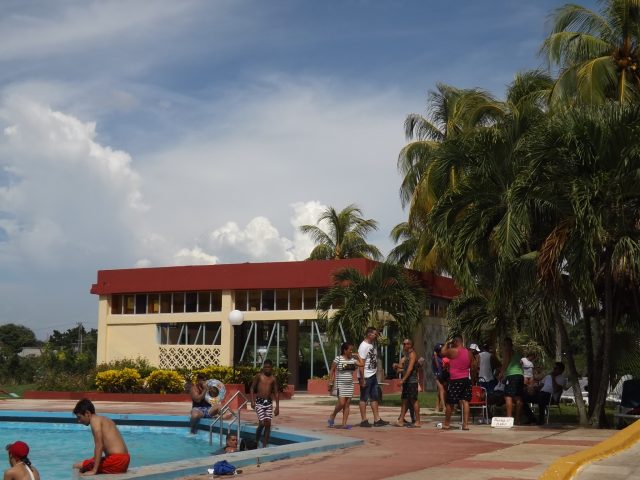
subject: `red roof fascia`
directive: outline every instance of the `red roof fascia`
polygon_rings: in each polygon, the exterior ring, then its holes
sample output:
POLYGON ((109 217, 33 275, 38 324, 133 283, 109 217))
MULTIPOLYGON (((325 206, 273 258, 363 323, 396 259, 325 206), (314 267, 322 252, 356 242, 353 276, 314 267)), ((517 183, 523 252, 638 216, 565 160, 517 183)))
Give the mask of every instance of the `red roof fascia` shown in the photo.
POLYGON ((450 300, 460 295, 461 291, 455 284, 452 278, 438 275, 432 272, 422 272, 421 275, 423 284, 428 286, 430 295, 433 297, 445 298, 450 300))
POLYGON ((377 262, 359 258, 355 259, 259 263, 223 264, 196 266, 183 266, 148 268, 105 270, 98 271, 97 283, 92 286, 91 293, 101 295, 128 293, 217 290, 301 288, 327 288, 333 285, 333 273, 344 268, 354 268, 367 275, 375 268, 377 262))
MULTIPOLYGON (((330 288, 333 284, 333 273, 346 268, 354 268, 367 276, 379 263, 374 261, 359 258, 355 259, 231 264, 224 264, 197 266, 183 266, 106 270, 98 270, 97 281, 91 288, 91 293, 99 295, 189 291, 306 288, 330 288)), ((418 274, 431 296, 451 299, 460 293, 451 279, 430 273, 418 274)))

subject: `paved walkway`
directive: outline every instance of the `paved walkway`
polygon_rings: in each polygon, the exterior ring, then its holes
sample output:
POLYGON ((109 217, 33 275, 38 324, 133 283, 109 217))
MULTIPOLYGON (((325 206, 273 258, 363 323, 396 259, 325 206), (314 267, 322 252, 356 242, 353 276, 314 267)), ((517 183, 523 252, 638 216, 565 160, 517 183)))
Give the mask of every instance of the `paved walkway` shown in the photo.
MULTIPOLYGON (((365 471, 369 480, 392 478, 404 480, 445 477, 460 480, 498 480, 537 479, 555 459, 590 447, 614 434, 613 430, 595 430, 555 425, 548 427, 517 427, 506 430, 493 429, 486 425, 472 425, 470 431, 451 430, 447 431, 438 430, 435 425, 442 417, 422 415, 423 429, 411 429, 394 427, 368 428, 355 427, 351 430, 332 429, 331 434, 362 438, 365 443, 360 447, 244 468, 243 477, 290 479, 311 478, 352 479, 356 473, 365 471)), ((281 415, 275 418, 274 427, 283 426, 327 433, 326 420, 332 408, 331 398, 296 394, 294 399, 281 401, 281 415)), ((638 478, 640 445, 630 450, 587 467, 578 477, 582 480, 602 479, 605 470, 604 478, 638 478), (616 466, 615 475, 608 473, 611 466, 616 466)), ((189 403, 133 403, 95 402, 98 412, 131 413, 188 414, 189 403)), ((0 410, 18 410, 71 411, 76 401, 65 401, 11 399, 0 402, 0 410)), ((399 413, 399 408, 381 407, 382 418, 393 422, 399 413)), ((360 418, 357 405, 351 407, 351 423, 358 424, 360 418)), ((203 476, 192 476, 183 480, 201 480, 203 476)), ((251 413, 243 418, 252 418, 251 413)), ((426 413, 434 411, 425 408, 426 413)))

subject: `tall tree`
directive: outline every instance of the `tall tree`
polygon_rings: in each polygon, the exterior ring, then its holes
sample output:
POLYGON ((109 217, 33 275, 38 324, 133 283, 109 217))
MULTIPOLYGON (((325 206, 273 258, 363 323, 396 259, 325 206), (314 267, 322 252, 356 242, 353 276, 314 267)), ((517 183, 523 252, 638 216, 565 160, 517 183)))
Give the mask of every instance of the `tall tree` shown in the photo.
POLYGON ((364 275, 358 271, 350 268, 339 271, 334 274, 334 285, 322 298, 319 303, 320 317, 328 320, 327 333, 334 338, 342 338, 343 330, 347 339, 352 341, 361 338, 368 325, 382 330, 385 325, 396 325, 401 336, 411 336, 417 324, 424 318, 426 305, 426 293, 415 278, 403 268, 389 263, 381 263, 375 267, 369 275, 364 275))
POLYGON ((379 260, 382 256, 378 248, 366 242, 366 235, 372 231, 377 230, 378 222, 372 219, 362 219, 362 211, 356 205, 352 204, 338 212, 332 207, 328 207, 319 218, 318 225, 326 221, 327 231, 316 225, 304 225, 299 228, 302 233, 309 234, 316 244, 309 257, 310 260, 357 258, 366 258, 379 260))
POLYGON ((539 257, 539 275, 542 280, 554 288, 562 278, 567 279, 571 290, 602 330, 601 344, 595 347, 594 359, 597 364, 590 373, 591 423, 599 427, 604 419, 604 407, 612 370, 615 331, 627 317, 640 316, 640 142, 640 106, 609 102, 599 106, 586 106, 561 112, 553 116, 549 122, 530 137, 528 148, 531 162, 527 173, 536 172, 535 178, 529 177, 529 191, 537 206, 552 222, 553 227, 542 241, 539 257))
MULTIPOLYGON (((405 121, 405 135, 409 142, 401 151, 398 158, 398 168, 403 178, 400 190, 400 196, 403 207, 409 207, 408 227, 398 226, 417 240, 414 244, 415 250, 411 258, 410 267, 422 270, 439 270, 447 266, 443 263, 447 256, 440 253, 447 246, 439 244, 430 231, 426 218, 440 196, 449 188, 455 188, 461 177, 464 166, 461 162, 464 158, 445 158, 439 155, 442 143, 457 136, 474 127, 491 123, 503 114, 501 106, 490 94, 478 89, 459 89, 439 82, 436 90, 429 93, 428 104, 428 115, 409 114, 405 121)), ((405 250, 412 245, 407 242, 399 250, 405 250)), ((399 251, 394 251, 391 258, 395 258, 399 251)))
POLYGON ((640 97, 640 67, 639 63, 640 47, 640 3, 636 0, 602 0, 600 13, 575 4, 567 4, 557 9, 551 17, 552 25, 551 31, 544 43, 541 50, 546 56, 551 65, 559 67, 560 71, 553 92, 553 99, 562 103, 568 100, 583 103, 601 103, 608 99, 613 99, 622 103, 639 101, 640 97))

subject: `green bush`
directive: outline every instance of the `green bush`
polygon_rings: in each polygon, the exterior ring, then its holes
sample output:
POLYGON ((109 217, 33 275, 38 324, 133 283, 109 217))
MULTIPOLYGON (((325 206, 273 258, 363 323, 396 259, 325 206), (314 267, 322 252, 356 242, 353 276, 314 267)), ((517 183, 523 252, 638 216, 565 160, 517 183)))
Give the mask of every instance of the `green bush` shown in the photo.
POLYGON ((70 373, 64 374, 52 372, 46 372, 38 377, 37 380, 36 389, 42 391, 87 391, 95 389, 95 377, 94 372, 82 373, 70 373))
POLYGON ((182 393, 184 390, 184 379, 182 375, 176 371, 172 370, 154 370, 146 379, 146 389, 152 393, 182 393))
POLYGON ((138 357, 135 359, 121 359, 101 364, 97 366, 97 371, 100 372, 111 370, 122 370, 127 368, 137 370, 142 377, 148 377, 156 368, 152 366, 146 358, 138 357))
POLYGON ((111 393, 134 393, 142 390, 143 383, 141 375, 137 370, 130 368, 125 368, 121 370, 109 370, 98 372, 96 375, 96 386, 99 391, 111 393))

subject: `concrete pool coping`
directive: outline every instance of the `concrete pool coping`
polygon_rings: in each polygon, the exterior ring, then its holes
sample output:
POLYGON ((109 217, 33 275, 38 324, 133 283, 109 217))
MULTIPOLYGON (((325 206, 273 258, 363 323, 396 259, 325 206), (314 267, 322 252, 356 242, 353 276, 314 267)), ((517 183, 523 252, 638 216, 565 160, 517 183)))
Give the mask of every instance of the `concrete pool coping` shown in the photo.
MULTIPOLYGON (((311 432, 289 427, 274 426, 271 433, 272 443, 280 444, 266 448, 226 454, 222 454, 132 468, 125 474, 108 476, 114 479, 169 480, 189 475, 204 474, 216 461, 225 460, 238 468, 286 459, 290 459, 333 450, 347 448, 363 444, 363 440, 355 438, 311 432)), ((166 415, 104 413, 103 415, 113 419, 117 424, 136 426, 156 426, 172 428, 187 428, 186 416, 166 415)), ((77 423, 75 418, 68 413, 39 411, 0 411, 0 422, 47 423, 77 423)), ((244 423, 241 428, 241 436, 255 436, 255 426, 244 423)), ((211 420, 202 420, 199 430, 208 435, 211 420)), ((222 429, 227 430, 229 424, 225 421, 222 429)), ((216 435, 220 431, 216 427, 216 435)))

